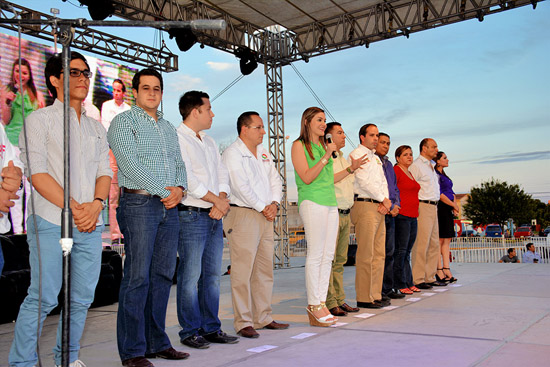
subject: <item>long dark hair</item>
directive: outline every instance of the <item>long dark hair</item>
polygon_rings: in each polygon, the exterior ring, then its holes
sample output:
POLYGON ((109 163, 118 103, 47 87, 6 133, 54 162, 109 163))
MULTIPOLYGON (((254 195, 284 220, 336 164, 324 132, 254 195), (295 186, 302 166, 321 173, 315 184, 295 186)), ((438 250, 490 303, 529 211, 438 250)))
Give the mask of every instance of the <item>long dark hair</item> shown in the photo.
MULTIPOLYGON (((33 78, 32 69, 30 63, 25 59, 21 57, 21 66, 19 72, 21 75, 21 69, 24 65, 28 68, 29 74, 29 79, 27 85, 31 92, 29 94, 31 102, 34 103, 37 98, 37 90, 33 78)), ((12 69, 10 81, 7 86, 9 90, 15 93, 17 90, 15 86, 14 77, 15 67, 19 65, 19 60, 15 60, 12 66, 12 69)), ((20 93, 23 95, 23 92, 20 93)), ((22 88, 22 86, 19 87, 22 88)))
MULTIPOLYGON (((439 165, 437 162, 442 158, 442 156, 446 154, 442 151, 438 151, 438 152, 434 160, 436 162, 436 166, 435 167, 438 174, 439 172, 440 171, 436 169, 440 166, 439 165)), ((452 181, 449 176, 445 173, 444 169, 442 167, 441 173, 439 173, 446 177, 450 180, 452 181)))
MULTIPOLYGON (((319 113, 324 113, 323 109, 316 107, 308 107, 303 113, 301 120, 301 128, 300 135, 297 140, 302 142, 306 148, 307 151, 312 161, 314 158, 311 146, 310 133, 311 129, 310 128, 310 123, 314 116, 319 113)), ((319 140, 322 146, 326 149, 326 145, 324 136, 320 136, 319 140)))

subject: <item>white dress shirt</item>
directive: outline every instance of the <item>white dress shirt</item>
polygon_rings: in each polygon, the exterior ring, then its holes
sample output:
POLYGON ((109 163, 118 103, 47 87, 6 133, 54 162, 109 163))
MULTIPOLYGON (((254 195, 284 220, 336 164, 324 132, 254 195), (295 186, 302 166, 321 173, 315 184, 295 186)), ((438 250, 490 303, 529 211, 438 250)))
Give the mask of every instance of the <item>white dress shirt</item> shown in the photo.
POLYGON ((127 103, 123 102, 120 106, 116 104, 115 100, 113 99, 103 103, 101 110, 101 122, 107 131, 108 130, 111 122, 115 116, 122 112, 130 110, 132 108, 127 103))
POLYGON ((367 154, 367 162, 360 167, 355 173, 354 193, 361 198, 370 198, 382 202, 385 198, 389 198, 388 187, 381 160, 374 152, 361 144, 349 154, 356 160, 366 154, 367 154))
MULTIPOLYGON (((350 174, 335 184, 335 192, 338 205, 338 208, 344 210, 350 209, 354 203, 354 183, 355 179, 353 174, 350 174)), ((337 158, 333 159, 333 170, 335 174, 350 167, 350 163, 343 157, 343 152, 339 151, 337 154, 337 158)))
POLYGON ((230 194, 229 177, 227 169, 221 159, 216 143, 210 136, 206 135, 203 131, 199 132, 200 140, 194 131, 182 122, 177 129, 179 143, 183 160, 187 171, 188 194, 182 201, 183 205, 205 208, 211 208, 213 204, 202 199, 209 191, 216 195, 223 192, 230 194))
MULTIPOLYGON (((13 146, 8 139, 4 129, 0 127, 0 169, 8 166, 9 160, 13 161, 15 167, 19 167, 23 172, 24 166, 20 159, 19 159, 13 146)), ((10 221, 9 220, 8 213, 2 213, 3 215, 0 219, 0 233, 5 233, 9 231, 11 227, 10 221)), ((3 180, 0 176, 0 182, 3 180)))
POLYGON ((282 196, 282 181, 280 176, 276 169, 269 152, 261 145, 258 145, 256 149, 256 158, 250 151, 241 139, 237 138, 238 139, 223 152, 222 159, 229 172, 231 191, 231 203, 239 206, 252 208, 259 212, 274 201, 279 203, 282 196))
POLYGON ((418 194, 419 200, 423 200, 438 201, 440 198, 440 194, 439 181, 432 162, 426 158, 420 155, 412 164, 409 168, 409 171, 417 182, 419 183, 421 188, 418 194))

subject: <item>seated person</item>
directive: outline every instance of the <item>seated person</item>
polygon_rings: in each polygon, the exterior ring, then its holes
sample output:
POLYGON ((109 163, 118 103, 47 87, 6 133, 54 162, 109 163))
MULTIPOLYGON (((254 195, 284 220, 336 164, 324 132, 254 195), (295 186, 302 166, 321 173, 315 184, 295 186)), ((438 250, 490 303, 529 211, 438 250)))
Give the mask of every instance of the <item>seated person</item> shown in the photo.
POLYGON ((539 253, 535 252, 535 247, 533 243, 529 243, 525 245, 527 250, 528 251, 524 252, 522 262, 525 263, 539 263, 541 259, 541 255, 539 253))
POLYGON ((499 261, 499 263, 520 263, 519 259, 516 254, 516 252, 514 248, 510 248, 507 250, 508 254, 503 256, 502 257, 499 261))

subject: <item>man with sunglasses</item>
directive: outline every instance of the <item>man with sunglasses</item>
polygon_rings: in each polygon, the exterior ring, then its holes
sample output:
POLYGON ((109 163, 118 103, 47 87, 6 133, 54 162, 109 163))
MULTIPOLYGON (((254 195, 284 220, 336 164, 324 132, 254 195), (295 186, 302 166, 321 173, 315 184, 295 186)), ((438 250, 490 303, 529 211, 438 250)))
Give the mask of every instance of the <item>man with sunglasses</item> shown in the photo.
MULTIPOLYGON (((48 60, 45 70, 46 85, 55 100, 52 106, 40 109, 30 114, 26 120, 27 142, 21 132, 20 140, 21 158, 25 165, 25 176, 32 177, 34 206, 35 210, 28 218, 28 241, 30 253, 31 281, 27 296, 21 306, 15 327, 14 338, 9 357, 10 366, 32 366, 37 364, 38 358, 36 353, 37 333, 37 322, 40 280, 39 265, 41 260, 41 311, 39 319, 41 325, 48 314, 56 307, 58 295, 62 284, 62 250, 59 243, 61 230, 61 212, 64 205, 64 166, 63 157, 64 135, 64 106, 62 57, 58 54, 48 60), (40 245, 40 262, 38 258, 38 240, 40 245)), ((100 214, 105 205, 112 174, 109 164, 106 131, 98 122, 88 117, 81 105, 88 93, 91 74, 86 59, 77 52, 71 52, 69 84, 70 106, 70 182, 71 208, 74 222, 73 239, 74 243, 71 251, 70 330, 69 359, 71 367, 85 366, 78 358, 80 344, 88 309, 93 300, 101 266, 101 234, 104 227, 100 214)), ((56 365, 61 365, 61 336, 59 327, 56 345, 53 350, 56 365)))
POLYGON ((224 229, 229 242, 231 261, 231 285, 234 316, 234 327, 238 334, 247 338, 258 338, 259 334, 256 329, 264 328, 275 330, 289 328, 288 324, 278 323, 273 320, 271 304, 273 283, 274 221, 282 195, 282 182, 269 153, 262 145, 263 138, 266 133, 262 119, 256 111, 242 113, 237 120, 237 129, 239 136, 224 152, 222 158, 229 172, 231 192, 231 208, 224 221, 224 229))

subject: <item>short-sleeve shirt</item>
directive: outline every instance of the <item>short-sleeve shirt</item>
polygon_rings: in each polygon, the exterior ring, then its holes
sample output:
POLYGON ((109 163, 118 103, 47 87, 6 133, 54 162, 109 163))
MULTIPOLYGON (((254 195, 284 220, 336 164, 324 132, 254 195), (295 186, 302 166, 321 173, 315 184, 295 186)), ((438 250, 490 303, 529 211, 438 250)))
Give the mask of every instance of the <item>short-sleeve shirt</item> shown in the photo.
POLYGON ((519 260, 517 256, 517 255, 511 258, 510 259, 509 255, 504 255, 500 260, 505 263, 517 263, 519 260))

